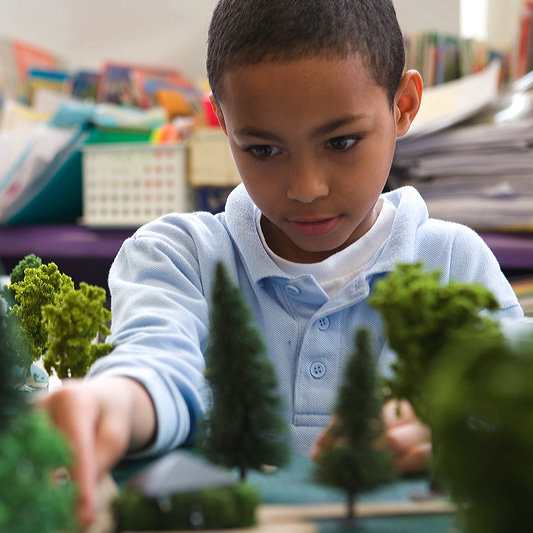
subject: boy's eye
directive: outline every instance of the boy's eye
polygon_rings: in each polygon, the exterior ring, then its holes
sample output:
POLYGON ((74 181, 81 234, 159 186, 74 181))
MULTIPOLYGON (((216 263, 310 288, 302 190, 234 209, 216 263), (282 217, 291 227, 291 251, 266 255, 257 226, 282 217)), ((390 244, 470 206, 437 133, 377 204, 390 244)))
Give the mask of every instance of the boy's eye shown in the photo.
POLYGON ((269 145, 253 145, 245 148, 245 151, 252 153, 256 157, 261 159, 265 159, 273 156, 279 153, 280 151, 279 149, 273 146, 269 145))
POLYGON ((346 150, 354 145, 362 139, 358 136, 352 135, 345 135, 347 136, 342 136, 334 138, 330 140, 326 143, 326 146, 331 148, 334 150, 341 151, 346 150))

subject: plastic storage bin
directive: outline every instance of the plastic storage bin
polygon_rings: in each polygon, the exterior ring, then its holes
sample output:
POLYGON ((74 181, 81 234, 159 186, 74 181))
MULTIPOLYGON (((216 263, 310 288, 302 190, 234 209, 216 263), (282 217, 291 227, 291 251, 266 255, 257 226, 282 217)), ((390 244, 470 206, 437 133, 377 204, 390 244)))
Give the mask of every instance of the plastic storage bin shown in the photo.
POLYGON ((89 144, 83 148, 83 210, 82 223, 87 226, 100 227, 137 227, 164 214, 171 212, 188 212, 194 209, 194 195, 187 181, 187 147, 181 144, 159 145, 144 143, 110 143, 108 144, 89 144))

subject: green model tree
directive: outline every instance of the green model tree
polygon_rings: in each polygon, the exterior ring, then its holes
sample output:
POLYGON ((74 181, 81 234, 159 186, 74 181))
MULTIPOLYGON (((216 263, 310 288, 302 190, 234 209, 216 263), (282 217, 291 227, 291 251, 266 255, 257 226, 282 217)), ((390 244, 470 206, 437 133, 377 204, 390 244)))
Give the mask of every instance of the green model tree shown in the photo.
POLYGON ((5 300, 7 304, 7 311, 10 312, 15 302, 15 293, 11 286, 13 284, 23 280, 25 271, 28 268, 38 268, 41 266, 42 262, 41 258, 33 254, 29 254, 22 259, 13 269, 10 274, 10 284, 2 287, 0 294, 5 300))
MULTIPOLYGON (((58 468, 71 465, 71 454, 63 437, 55 430, 47 416, 42 412, 28 409, 26 398, 27 394, 18 389, 12 381, 16 371, 12 350, 17 343, 17 336, 13 335, 3 309, 0 313, 0 531, 12 533, 26 533, 36 531, 47 533, 55 533, 59 531, 73 531, 75 527, 75 487, 57 476, 58 468)), ((27 344, 16 348, 20 351, 30 346, 27 344)))
POLYGON ((23 352, 29 349, 28 344, 24 344, 20 338, 13 333, 16 331, 10 324, 6 312, 0 309, 0 420, 0 434, 9 429, 13 417, 23 409, 24 405, 24 397, 17 389, 20 384, 20 378, 16 373, 16 365, 19 359, 25 357, 23 352))
POLYGON ((110 311, 105 308, 106 294, 103 288, 82 283, 77 291, 70 277, 60 272, 55 263, 43 264, 40 258, 31 254, 20 261, 10 274, 10 287, 5 287, 1 294, 7 302, 7 320, 11 323, 13 335, 19 337, 17 345, 29 344, 29 350, 18 350, 15 354, 17 366, 27 372, 33 362, 43 356, 45 367, 48 372, 55 370, 60 378, 73 377, 83 377, 93 362, 98 358, 109 353, 113 349, 112 345, 97 341, 97 337, 110 334, 107 324, 111 316, 110 311))
POLYGON ((372 305, 378 309, 385 322, 385 331, 390 345, 396 352, 397 358, 392 367, 394 375, 387 383, 389 398, 406 399, 411 402, 415 411, 422 421, 429 423, 430 416, 425 401, 421 397, 421 390, 430 365, 439 355, 443 347, 448 343, 455 333, 463 328, 483 328, 493 321, 482 313, 483 309, 491 311, 498 309, 498 302, 489 290, 479 284, 451 281, 445 285, 439 282, 440 275, 439 271, 425 272, 421 262, 410 264, 398 264, 395 270, 376 283, 374 291, 369 300, 372 305))
POLYGON ((439 444, 435 465, 440 481, 448 487, 452 496, 459 504, 461 519, 461 530, 470 533, 499 533, 505 531, 529 531, 533 522, 533 463, 531 459, 533 451, 533 348, 529 343, 529 353, 514 349, 492 328, 464 328, 444 350, 442 356, 434 367, 425 384, 425 397, 432 412, 432 431, 439 444))
POLYGON ((59 378, 82 377, 86 374, 93 362, 100 357, 109 353, 113 348, 112 344, 94 342, 98 335, 108 335, 110 331, 107 326, 107 322, 111 317, 111 312, 104 307, 106 296, 104 288, 89 285, 82 282, 78 291, 68 285, 63 287, 55 305, 50 304, 43 306, 42 311, 43 320, 47 327, 48 340, 46 345, 47 349, 43 359, 45 368, 49 373, 54 369, 59 378))
POLYGON ((361 328, 356 334, 354 352, 348 361, 343 382, 338 394, 334 412, 338 421, 328 430, 336 443, 333 447, 324 447, 319 454, 315 471, 315 478, 319 483, 335 487, 345 491, 347 498, 347 511, 346 520, 353 525, 356 521, 354 506, 357 495, 390 481, 394 478, 394 471, 389 451, 377 449, 375 445, 376 439, 382 435, 383 428, 381 414, 383 402, 377 387, 374 355, 371 349, 368 331, 361 328))
POLYGON ((25 268, 23 280, 13 283, 10 287, 14 292, 16 302, 11 311, 14 315, 19 317, 23 328, 30 342, 33 359, 37 361, 42 355, 48 341, 48 332, 45 324, 42 319, 42 308, 46 305, 57 305, 59 295, 63 287, 74 288, 74 283, 70 277, 61 273, 55 263, 50 263, 36 268, 25 268))
POLYGON ((205 420, 202 446, 206 457, 218 464, 239 469, 241 477, 244 481, 248 468, 257 469, 264 465, 282 466, 289 459, 289 447, 287 442, 288 428, 282 412, 282 403, 277 390, 277 379, 272 365, 267 356, 263 339, 239 290, 232 282, 223 264, 219 263, 216 268, 216 279, 213 293, 209 344, 206 356, 207 365, 206 377, 212 388, 212 406, 205 420))

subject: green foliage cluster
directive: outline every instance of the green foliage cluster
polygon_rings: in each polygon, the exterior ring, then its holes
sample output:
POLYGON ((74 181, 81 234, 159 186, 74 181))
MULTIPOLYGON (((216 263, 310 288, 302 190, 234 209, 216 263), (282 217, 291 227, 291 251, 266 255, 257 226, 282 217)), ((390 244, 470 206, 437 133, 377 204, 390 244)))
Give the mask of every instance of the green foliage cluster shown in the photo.
POLYGON ((0 312, 0 532, 25 533, 36 531, 46 533, 74 530, 75 490, 73 485, 53 481, 57 467, 69 466, 71 459, 71 454, 64 438, 54 427, 45 413, 28 409, 28 395, 17 386, 16 372, 21 370, 16 366, 21 351, 29 348, 27 344, 22 347, 17 343, 23 336, 21 328, 14 329, 3 308, 0 312))
POLYGON ((106 298, 105 289, 82 283, 77 291, 70 277, 60 272, 55 263, 43 264, 40 258, 32 254, 20 261, 10 274, 10 286, 4 289, 2 295, 7 302, 8 318, 13 324, 13 335, 19 336, 18 345, 29 343, 29 349, 17 350, 17 364, 26 371, 32 363, 44 355, 45 368, 49 372, 55 370, 60 378, 84 376, 92 363, 98 358, 110 352, 114 348, 110 344, 94 342, 98 334, 106 335, 110 332, 106 324, 112 314, 104 306, 106 298))
POLYGON ((42 262, 41 258, 40 258, 34 254, 29 254, 22 259, 13 269, 10 274, 10 285, 2 287, 0 295, 6 300, 9 312, 15 303, 15 296, 14 291, 10 286, 24 279, 24 273, 27 268, 37 268, 41 266, 42 262))
POLYGON ((213 293, 209 344, 206 356, 207 364, 206 377, 212 388, 212 406, 204 421, 204 431, 201 440, 206 457, 218 464, 239 469, 242 479, 246 478, 246 472, 249 468, 258 469, 263 465, 281 466, 289 460, 288 426, 284 416, 281 399, 277 391, 278 384, 274 369, 266 354, 264 342, 260 332, 253 322, 252 315, 238 287, 233 284, 223 264, 218 262, 216 269, 216 281, 213 293))
POLYGON ((63 287, 74 288, 74 283, 70 277, 60 272, 55 262, 35 268, 27 268, 24 272, 24 278, 20 281, 13 283, 10 287, 14 292, 16 302, 11 312, 20 318, 22 325, 29 339, 34 360, 39 359, 43 353, 47 344, 48 336, 46 325, 42 319, 42 308, 46 305, 56 305, 60 293, 63 287))
POLYGON ((499 533, 503 531, 529 531, 533 522, 533 463, 531 459, 533 448, 533 352, 526 354, 514 351, 496 330, 490 328, 484 330, 469 328, 464 330, 446 347, 425 384, 425 398, 433 414, 432 429, 434 438, 439 444, 435 464, 439 480, 447 486, 460 507, 464 530, 470 533, 499 533))
POLYGON ((82 282, 78 291, 69 286, 62 286, 56 305, 45 305, 42 309, 43 322, 47 325, 47 349, 43 359, 45 368, 50 373, 54 368, 59 378, 80 377, 85 375, 94 361, 100 357, 109 353, 113 347, 107 343, 92 343, 98 334, 105 335, 111 333, 106 324, 112 313, 104 307, 106 296, 105 290, 100 287, 92 286, 82 282))
POLYGON ((147 498, 135 491, 127 490, 121 492, 113 502, 112 507, 117 531, 153 531, 244 528, 253 526, 255 522, 256 509, 260 502, 260 498, 256 490, 250 485, 246 483, 239 483, 235 487, 227 488, 207 489, 197 492, 171 495, 168 502, 159 502, 155 499, 147 498))
POLYGON ((353 505, 357 495, 390 481, 394 478, 394 470, 389 452, 377 449, 375 445, 376 439, 382 435, 383 427, 381 416, 383 400, 378 392, 375 365, 375 358, 371 348, 368 330, 360 329, 355 336, 355 351, 349 359, 346 368, 343 382, 339 391, 334 411, 339 421, 328 430, 339 445, 322 449, 319 455, 314 475, 317 482, 344 490, 347 496, 347 519, 353 520, 353 505))
POLYGON ((0 434, 0 531, 12 533, 26 533, 36 531, 44 533, 75 530, 76 491, 73 485, 60 479, 54 478, 58 468, 68 466, 71 460, 71 455, 65 440, 56 430, 45 413, 36 411, 29 411, 16 417, 9 431, 0 434))
POLYGON ((15 387, 19 380, 16 374, 16 365, 27 346, 23 342, 21 346, 18 341, 23 341, 22 335, 15 336, 14 332, 20 332, 20 329, 14 329, 10 323, 5 311, 0 308, 0 435, 4 432, 10 429, 13 418, 25 409, 26 405, 24 395, 15 387))
POLYGON ((409 400, 418 416, 428 424, 430 415, 421 394, 421 388, 431 363, 436 360, 444 346, 452 339, 456 332, 464 328, 477 328, 482 329, 495 323, 481 312, 485 310, 492 311, 498 309, 498 302, 488 289, 478 284, 452 281, 445 285, 439 282, 440 275, 439 271, 425 272, 422 262, 410 264, 398 264, 395 270, 377 282, 369 303, 378 309, 385 322, 385 331, 390 345, 396 352, 397 358, 392 367, 395 376, 387 382, 390 397, 409 400))
MULTIPOLYGON (((501 324, 484 311, 495 311, 498 306, 492 293, 479 285, 453 282, 445 286, 440 284, 438 272, 424 273, 421 263, 398 266, 397 270, 380 281, 371 300, 384 317, 389 343, 397 352, 398 359, 393 368, 396 374, 389 382, 391 396, 410 400, 420 418, 430 425, 434 446, 434 467, 439 483, 445 486, 459 506, 462 531, 470 533, 498 533, 502 531, 529 531, 533 522, 531 502, 533 498, 533 465, 530 458, 533 448, 533 360, 531 324, 523 323, 524 331, 514 331, 513 343, 504 336, 501 324)), ((520 328, 520 322, 514 322, 513 329, 520 328)))

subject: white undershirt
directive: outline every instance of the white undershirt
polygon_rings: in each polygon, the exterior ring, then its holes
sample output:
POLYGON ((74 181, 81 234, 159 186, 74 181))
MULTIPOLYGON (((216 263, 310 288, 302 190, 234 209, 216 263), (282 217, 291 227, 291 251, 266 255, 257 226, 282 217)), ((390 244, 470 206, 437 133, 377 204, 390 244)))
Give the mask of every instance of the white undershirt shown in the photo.
POLYGON ((360 238, 348 247, 338 252, 321 262, 309 264, 295 263, 284 259, 275 254, 266 243, 260 224, 261 212, 256 208, 256 224, 259 235, 266 251, 279 268, 289 275, 296 277, 304 275, 312 275, 327 294, 331 298, 349 282, 357 277, 390 235, 396 212, 395 206, 389 201, 381 198, 382 208, 373 226, 360 238))

